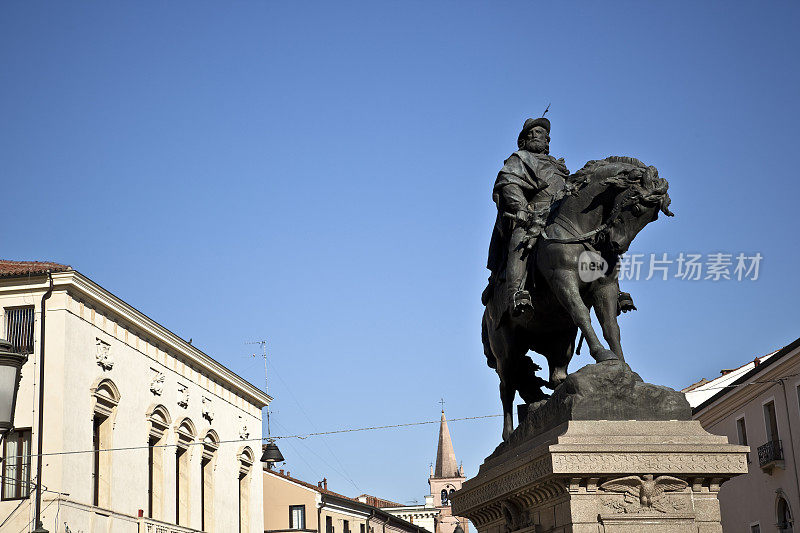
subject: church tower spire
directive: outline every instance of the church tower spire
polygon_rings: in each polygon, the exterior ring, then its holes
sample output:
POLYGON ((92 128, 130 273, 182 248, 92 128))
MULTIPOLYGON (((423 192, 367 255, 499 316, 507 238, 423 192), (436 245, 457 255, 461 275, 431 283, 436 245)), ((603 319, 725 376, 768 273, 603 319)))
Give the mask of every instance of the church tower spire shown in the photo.
POLYGON ((436 461, 436 465, 433 478, 452 478, 460 476, 450 434, 445 415, 443 409, 441 415, 439 437, 436 461))
POLYGON ((450 507, 450 499, 454 492, 460 489, 466 479, 462 469, 458 466, 446 418, 442 408, 440 423, 439 436, 435 468, 431 468, 431 474, 428 481, 431 489, 430 499, 439 513, 435 521, 435 533, 454 533, 461 522, 461 529, 468 533, 468 522, 462 518, 453 516, 450 507))

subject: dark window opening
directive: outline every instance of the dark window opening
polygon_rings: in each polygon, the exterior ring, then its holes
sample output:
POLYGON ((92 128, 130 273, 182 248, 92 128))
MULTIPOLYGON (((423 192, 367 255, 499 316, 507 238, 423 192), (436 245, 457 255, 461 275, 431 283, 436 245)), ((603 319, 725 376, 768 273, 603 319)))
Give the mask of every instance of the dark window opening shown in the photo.
POLYGON ((95 415, 93 419, 93 434, 92 438, 93 444, 93 462, 92 481, 93 485, 92 490, 92 501, 94 506, 99 506, 100 474, 100 451, 101 428, 104 418, 99 416, 95 415))
POLYGON ((767 433, 768 441, 772 442, 780 440, 778 432, 775 405, 773 401, 764 404, 764 414, 767 433))
POLYGON ((153 446, 157 445, 158 439, 150 436, 148 443, 149 448, 148 449, 148 517, 153 518, 153 500, 154 478, 154 450, 153 446))

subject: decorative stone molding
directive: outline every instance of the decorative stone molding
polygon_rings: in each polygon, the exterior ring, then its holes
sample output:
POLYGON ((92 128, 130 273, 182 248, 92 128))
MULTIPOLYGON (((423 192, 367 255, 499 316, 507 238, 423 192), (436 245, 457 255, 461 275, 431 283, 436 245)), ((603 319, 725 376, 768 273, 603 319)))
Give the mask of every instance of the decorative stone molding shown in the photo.
POLYGON ((194 423, 188 418, 184 418, 178 425, 176 431, 176 443, 179 448, 186 448, 194 442, 197 434, 194 423))
POLYGON ((114 413, 115 409, 120 401, 121 396, 117 387, 111 380, 106 379, 102 379, 94 386, 90 390, 94 399, 93 412, 104 417, 111 417, 114 413))
POLYGON ((161 438, 167 431, 171 423, 171 418, 168 411, 164 405, 156 405, 148 410, 147 418, 150 423, 150 436, 156 438, 161 438))
POLYGON ((151 381, 149 391, 155 395, 159 396, 163 394, 165 379, 165 374, 155 369, 151 369, 154 373, 151 381))
POLYGON ((460 515, 461 509, 472 507, 496 499, 537 481, 551 473, 552 469, 549 455, 525 465, 521 468, 470 491, 458 491, 465 494, 456 502, 452 502, 453 514, 460 515))
POLYGON ((188 386, 183 384, 178 384, 178 397, 177 404, 184 409, 188 408, 189 402, 189 393, 188 386))
POLYGON ((108 371, 112 369, 114 365, 114 362, 111 355, 110 344, 97 337, 96 340, 96 359, 97 363, 104 371, 108 371))
POLYGON ((666 513, 686 510, 688 506, 684 500, 670 498, 666 493, 671 492, 682 491, 688 487, 688 482, 671 476, 664 476, 654 477, 651 473, 643 477, 637 476, 628 476, 608 481, 602 484, 600 488, 605 491, 623 494, 623 498, 603 499, 603 505, 618 513, 642 513, 651 512, 666 513))
POLYGON ((201 401, 202 413, 202 417, 212 423, 214 417, 214 413, 211 399, 204 396, 201 401))
POLYGON ((248 439, 250 434, 247 426, 242 416, 239 416, 239 424, 240 428, 239 433, 240 439, 244 440, 248 439))
POLYGON ((255 457, 252 450, 246 446, 237 454, 237 458, 239 461, 239 471, 240 475, 245 475, 249 472, 253 465, 255 460, 255 457))
POLYGON ((553 472, 558 473, 625 473, 641 471, 650 471, 676 473, 699 472, 710 474, 725 474, 738 473, 746 469, 746 457, 740 453, 649 453, 645 452, 635 453, 621 453, 553 453, 553 472))
POLYGON ((203 440, 203 454, 202 456, 204 460, 212 460, 214 457, 219 446, 219 437, 214 430, 209 430, 204 439, 203 440))

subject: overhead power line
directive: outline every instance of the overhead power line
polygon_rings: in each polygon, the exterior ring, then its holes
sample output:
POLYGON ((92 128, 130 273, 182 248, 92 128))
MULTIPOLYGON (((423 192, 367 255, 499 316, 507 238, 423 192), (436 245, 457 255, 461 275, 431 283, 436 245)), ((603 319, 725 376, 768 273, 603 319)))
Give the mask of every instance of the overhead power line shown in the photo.
MULTIPOLYGON (((305 439, 309 437, 386 429, 400 428, 432 424, 439 424, 441 420, 426 421, 355 428, 350 428, 302 434, 275 436, 269 437, 273 439, 305 439)), ((201 440, 187 443, 163 444, 148 446, 133 446, 99 449, 46 452, 40 455, 44 456, 51 456, 70 455, 90 453, 102 453, 139 450, 154 448, 171 448, 189 446, 199 446, 207 444, 201 440)), ((215 444, 221 444, 263 442, 269 441, 267 437, 258 438, 221 440, 215 444)), ((493 414, 449 419, 448 422, 452 422, 502 417, 502 414, 493 414)), ((24 455, 9 456, 4 459, 37 457, 37 454, 26 454, 24 455)))

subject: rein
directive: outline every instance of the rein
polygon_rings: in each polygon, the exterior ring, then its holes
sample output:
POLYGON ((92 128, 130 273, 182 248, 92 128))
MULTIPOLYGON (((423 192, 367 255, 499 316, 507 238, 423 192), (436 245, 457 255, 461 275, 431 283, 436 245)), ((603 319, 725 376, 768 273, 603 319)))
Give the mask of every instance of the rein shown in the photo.
POLYGON ((605 223, 596 229, 579 235, 571 228, 572 224, 565 218, 559 214, 553 222, 573 236, 566 238, 561 238, 551 237, 546 234, 546 231, 543 230, 540 236, 545 240, 556 243, 561 244, 582 243, 587 244, 586 242, 599 233, 603 231, 608 227, 608 223, 605 223))
POLYGON ((591 238, 607 229, 614 221, 622 210, 629 205, 636 202, 637 200, 636 195, 629 195, 629 197, 619 202, 612 210, 607 219, 608 221, 604 223, 596 229, 579 235, 573 224, 559 212, 553 222, 573 236, 571 237, 563 238, 549 237, 543 229, 540 237, 548 241, 560 244, 565 244, 582 243, 590 249, 596 251, 588 242, 591 238))

